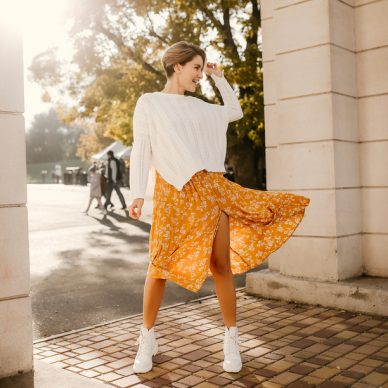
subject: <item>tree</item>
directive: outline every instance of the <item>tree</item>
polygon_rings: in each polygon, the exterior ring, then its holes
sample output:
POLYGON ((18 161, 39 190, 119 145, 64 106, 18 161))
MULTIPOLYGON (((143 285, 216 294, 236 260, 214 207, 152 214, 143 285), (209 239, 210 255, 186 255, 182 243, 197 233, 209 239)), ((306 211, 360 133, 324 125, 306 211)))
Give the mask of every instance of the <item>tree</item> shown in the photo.
MULTIPOLYGON (((219 56, 226 77, 231 84, 236 86, 244 113, 244 119, 230 124, 228 131, 228 146, 227 159, 234 169, 237 182, 247 187, 264 188, 265 180, 263 85, 261 55, 259 44, 260 32, 260 6, 256 0, 220 0, 206 1, 196 0, 189 2, 178 0, 87 0, 69 3, 68 16, 75 19, 69 33, 74 41, 75 54, 70 68, 58 59, 55 50, 49 50, 35 58, 30 68, 36 81, 46 88, 46 92, 60 85, 77 101, 67 117, 70 121, 79 118, 92 118, 105 128, 105 135, 119 139, 128 145, 132 143, 132 116, 136 99, 143 93, 162 89, 165 79, 160 59, 163 51, 172 43, 183 40, 198 44, 207 51, 212 51, 219 56)), ((206 100, 221 103, 221 98, 212 79, 208 79, 214 92, 213 96, 203 96, 200 91, 197 96, 206 100)))
POLYGON ((85 161, 89 161, 94 154, 100 151, 104 148, 110 145, 115 139, 105 136, 105 129, 103 124, 97 123, 92 120, 84 121, 84 127, 87 130, 79 137, 79 141, 77 151, 77 155, 81 160, 85 161))
POLYGON ((48 113, 42 113, 35 116, 32 125, 26 135, 26 143, 27 163, 33 163, 56 162, 66 160, 71 160, 76 159, 76 152, 78 141, 83 129, 75 125, 69 126, 63 124, 59 119, 55 110, 51 108, 48 113))

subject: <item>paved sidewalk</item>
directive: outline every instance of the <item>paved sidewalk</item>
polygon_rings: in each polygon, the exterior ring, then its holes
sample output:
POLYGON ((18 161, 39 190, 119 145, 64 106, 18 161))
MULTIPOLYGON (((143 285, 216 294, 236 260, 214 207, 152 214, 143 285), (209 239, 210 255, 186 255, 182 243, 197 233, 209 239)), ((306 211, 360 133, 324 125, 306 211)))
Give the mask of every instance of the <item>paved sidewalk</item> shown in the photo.
POLYGON ((214 296, 163 308, 159 312, 155 328, 159 345, 159 352, 154 358, 154 369, 146 374, 133 374, 132 365, 137 349, 136 341, 142 319, 140 314, 100 325, 36 341, 34 345, 35 358, 87 377, 101 381, 112 387, 195 387, 199 388, 228 387, 388 387, 388 318, 371 316, 332 309, 257 298, 246 294, 244 289, 238 289, 237 312, 243 363, 243 369, 237 374, 224 372, 222 368, 223 353, 222 349, 224 328, 217 298, 214 296))

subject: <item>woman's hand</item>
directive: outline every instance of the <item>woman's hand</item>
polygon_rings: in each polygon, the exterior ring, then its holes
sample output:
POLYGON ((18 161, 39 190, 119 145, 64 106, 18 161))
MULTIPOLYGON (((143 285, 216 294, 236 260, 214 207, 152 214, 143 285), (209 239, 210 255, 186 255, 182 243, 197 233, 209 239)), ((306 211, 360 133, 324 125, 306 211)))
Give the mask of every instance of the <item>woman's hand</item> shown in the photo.
POLYGON ((129 214, 131 218, 135 219, 139 219, 141 215, 141 210, 144 203, 144 199, 142 198, 137 198, 133 200, 132 204, 128 206, 129 214))
POLYGON ((211 63, 207 62, 206 65, 205 71, 208 76, 209 76, 213 73, 217 76, 222 77, 223 73, 224 72, 220 70, 215 63, 211 63))

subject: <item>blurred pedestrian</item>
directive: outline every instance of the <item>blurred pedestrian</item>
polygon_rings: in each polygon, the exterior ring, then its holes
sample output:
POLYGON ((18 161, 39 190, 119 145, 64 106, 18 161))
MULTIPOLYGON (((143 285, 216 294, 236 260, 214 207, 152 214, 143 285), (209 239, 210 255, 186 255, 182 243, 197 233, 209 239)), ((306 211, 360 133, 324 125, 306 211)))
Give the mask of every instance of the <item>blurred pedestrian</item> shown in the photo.
MULTIPOLYGON (((101 162, 98 166, 98 170, 100 173, 101 177, 100 181, 101 187, 101 196, 105 198, 106 200, 107 184, 107 179, 105 175, 106 173, 106 168, 104 162, 101 162)), ((98 208, 99 207, 98 203, 95 207, 96 208, 98 208)), ((113 204, 112 205, 113 207, 113 204)))
POLYGON ((97 170, 97 166, 93 165, 89 170, 90 176, 91 176, 90 181, 90 196, 88 205, 84 213, 87 214, 90 208, 93 199, 96 199, 98 203, 98 207, 102 210, 104 214, 107 214, 107 212, 103 205, 101 201, 101 175, 100 171, 97 170))
POLYGON ((105 175, 105 168, 104 164, 101 164, 99 168, 100 173, 101 177, 100 179, 101 191, 101 195, 104 197, 106 197, 107 187, 107 179, 105 175))
POLYGON ((108 174, 107 179, 107 183, 106 200, 104 206, 106 210, 110 206, 114 207, 111 201, 111 195, 114 188, 120 200, 123 210, 126 210, 126 203, 123 195, 120 189, 120 182, 122 179, 122 174, 120 166, 120 163, 117 158, 114 157, 114 153, 110 150, 107 154, 108 155, 107 170, 108 174))

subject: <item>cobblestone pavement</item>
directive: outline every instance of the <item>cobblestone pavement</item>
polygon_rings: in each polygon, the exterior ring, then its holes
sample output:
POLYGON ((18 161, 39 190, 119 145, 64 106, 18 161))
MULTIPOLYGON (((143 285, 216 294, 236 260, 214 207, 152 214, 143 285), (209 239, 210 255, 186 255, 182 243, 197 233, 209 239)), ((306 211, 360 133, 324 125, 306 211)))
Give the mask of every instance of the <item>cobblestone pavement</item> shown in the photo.
POLYGON ((388 318, 354 313, 317 306, 311 306, 258 298, 246 294, 245 289, 237 289, 237 311, 243 368, 239 373, 225 373, 222 368, 223 353, 222 349, 224 328, 217 298, 213 296, 163 308, 159 312, 155 328, 160 350, 154 358, 153 370, 145 374, 134 374, 132 366, 137 349, 136 341, 142 319, 141 314, 72 332, 34 342, 34 353, 36 358, 78 374, 102 381, 109 386, 118 387, 195 387, 199 388, 228 387, 388 387, 388 318))

